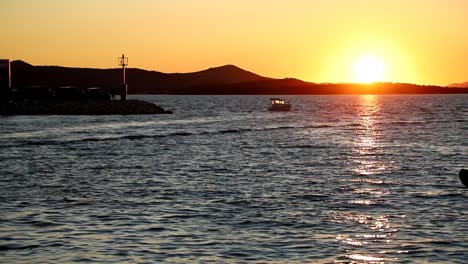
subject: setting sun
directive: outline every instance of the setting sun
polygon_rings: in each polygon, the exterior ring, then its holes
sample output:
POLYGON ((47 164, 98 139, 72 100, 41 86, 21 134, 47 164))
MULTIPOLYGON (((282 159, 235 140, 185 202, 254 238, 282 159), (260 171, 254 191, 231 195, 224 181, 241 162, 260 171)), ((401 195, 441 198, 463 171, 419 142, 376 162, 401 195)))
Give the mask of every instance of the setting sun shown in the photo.
POLYGON ((382 59, 378 57, 368 55, 370 56, 364 56, 360 57, 355 61, 353 65, 354 75, 354 80, 359 83, 370 83, 379 81, 383 81, 385 77, 385 65, 382 59))

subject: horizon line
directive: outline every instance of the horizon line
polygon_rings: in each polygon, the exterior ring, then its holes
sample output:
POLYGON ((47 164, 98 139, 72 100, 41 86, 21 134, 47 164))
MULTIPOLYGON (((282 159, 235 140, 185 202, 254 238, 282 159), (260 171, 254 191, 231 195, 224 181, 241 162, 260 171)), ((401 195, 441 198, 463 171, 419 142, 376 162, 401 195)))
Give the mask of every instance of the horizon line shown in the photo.
MULTIPOLYGON (((256 75, 263 78, 275 80, 280 80, 293 79, 308 83, 320 85, 364 85, 387 84, 406 84, 422 86, 432 86, 452 88, 468 88, 463 86, 457 87, 451 85, 462 85, 468 82, 468 81, 454 82, 445 85, 441 85, 425 83, 424 84, 420 83, 401 82, 395 81, 377 81, 368 83, 352 82, 345 81, 341 82, 327 82, 329 81, 320 82, 304 80, 297 77, 282 77, 284 78, 267 77, 245 69, 234 64, 228 64, 223 65, 211 67, 195 71, 183 72, 164 72, 152 69, 139 68, 135 67, 129 67, 126 69, 131 69, 142 70, 152 72, 156 72, 164 74, 188 74, 197 73, 210 70, 215 69, 226 67, 234 67, 239 69, 256 75)), ((120 67, 107 68, 95 67, 66 66, 60 65, 38 65, 32 64, 24 60, 18 59, 4 59, 6 60, 10 60, 10 63, 17 62, 22 62, 26 64, 30 65, 34 67, 58 67, 65 68, 86 69, 109 70, 113 70, 120 69, 120 67)))

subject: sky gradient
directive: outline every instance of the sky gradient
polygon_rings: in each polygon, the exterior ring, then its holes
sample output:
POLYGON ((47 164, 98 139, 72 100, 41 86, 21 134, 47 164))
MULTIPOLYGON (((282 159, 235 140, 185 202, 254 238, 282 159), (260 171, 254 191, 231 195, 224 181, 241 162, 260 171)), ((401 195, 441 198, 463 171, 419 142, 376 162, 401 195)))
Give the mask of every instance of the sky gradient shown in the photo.
POLYGON ((190 72, 227 64, 233 64, 261 75, 276 78, 293 77, 315 82, 356 82, 356 74, 352 69, 362 57, 371 56, 379 59, 384 66, 380 81, 444 85, 468 80, 468 1, 462 0, 294 0, 285 1, 265 0, 227 0, 223 1, 205 0, 130 0, 0 0, 0 13, 3 23, 1 28, 0 58, 19 59, 35 65, 57 65, 73 67, 108 68, 117 67, 117 57, 124 53, 129 57, 129 66, 165 72, 190 72))

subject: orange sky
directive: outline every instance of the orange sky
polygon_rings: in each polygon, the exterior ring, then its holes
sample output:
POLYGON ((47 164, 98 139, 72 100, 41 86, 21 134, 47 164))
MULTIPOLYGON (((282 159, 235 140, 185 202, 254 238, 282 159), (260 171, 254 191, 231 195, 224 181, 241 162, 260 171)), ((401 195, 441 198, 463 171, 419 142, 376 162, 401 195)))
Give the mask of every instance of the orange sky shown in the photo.
POLYGON ((36 65, 53 65, 102 68, 112 68, 117 66, 117 57, 124 52, 129 58, 129 66, 165 72, 189 72, 227 64, 233 64, 261 75, 278 78, 293 77, 316 82, 355 82, 357 78, 353 68, 361 57, 370 56, 378 58, 385 66, 379 81, 406 82, 422 84, 446 85, 450 83, 468 81, 468 1, 462 0, 280 0, 177 0, 173 1, 161 0, 0 0, 0 14, 3 24, 0 28, 0 58, 20 59, 36 65))

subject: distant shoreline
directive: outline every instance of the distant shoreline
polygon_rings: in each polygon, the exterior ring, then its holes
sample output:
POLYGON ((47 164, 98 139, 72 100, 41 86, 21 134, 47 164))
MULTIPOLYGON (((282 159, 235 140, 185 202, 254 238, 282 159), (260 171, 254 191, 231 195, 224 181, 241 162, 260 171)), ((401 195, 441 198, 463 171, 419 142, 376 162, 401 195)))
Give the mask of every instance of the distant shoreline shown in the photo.
MULTIPOLYGON (((468 94, 468 88, 460 88, 431 85, 421 85, 405 83, 395 83, 383 82, 370 84, 330 83, 314 83, 292 78, 276 79, 261 76, 232 65, 226 65, 197 72, 187 73, 164 73, 132 68, 127 69, 128 94, 154 94, 231 95, 269 95, 273 94, 284 95, 308 95, 319 94, 323 95, 346 94, 468 94)), ((11 66, 13 88, 32 87, 36 86, 57 87, 72 86, 85 88, 90 87, 100 87, 108 91, 118 88, 120 84, 120 69, 71 68, 55 66, 34 66, 22 61, 12 61, 11 66)))
POLYGON ((341 95, 345 96, 352 95, 468 95, 468 89, 463 88, 465 91, 449 92, 437 92, 415 93, 409 93, 411 92, 405 93, 142 93, 128 94, 134 96, 143 95, 141 96, 148 95, 172 95, 176 96, 178 95, 195 96, 199 95, 202 96, 206 95, 207 96, 213 95, 214 96, 231 95, 236 96, 256 96, 254 95, 263 96, 279 95, 286 96, 297 96, 316 95, 325 96, 332 95, 330 96, 337 95, 341 95))

